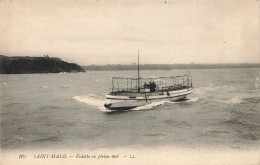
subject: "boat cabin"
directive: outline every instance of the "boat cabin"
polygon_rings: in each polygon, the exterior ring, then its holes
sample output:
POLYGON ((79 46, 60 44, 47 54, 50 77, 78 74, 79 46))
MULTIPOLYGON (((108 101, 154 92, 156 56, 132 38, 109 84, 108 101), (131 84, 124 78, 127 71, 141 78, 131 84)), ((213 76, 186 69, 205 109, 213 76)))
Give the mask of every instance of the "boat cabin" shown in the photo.
POLYGON ((190 75, 185 75, 181 76, 164 77, 154 78, 130 78, 116 77, 112 77, 112 87, 110 93, 110 95, 122 95, 134 93, 146 94, 147 93, 161 93, 165 92, 178 90, 191 88, 192 86, 192 79, 190 75))

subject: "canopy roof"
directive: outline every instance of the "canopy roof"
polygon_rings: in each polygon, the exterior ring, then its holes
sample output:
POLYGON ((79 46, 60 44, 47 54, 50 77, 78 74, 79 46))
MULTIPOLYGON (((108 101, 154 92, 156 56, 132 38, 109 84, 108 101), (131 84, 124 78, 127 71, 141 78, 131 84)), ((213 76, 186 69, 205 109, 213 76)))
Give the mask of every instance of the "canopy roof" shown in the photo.
MULTIPOLYGON (((147 79, 153 80, 158 79, 170 79, 180 77, 190 77, 190 75, 183 75, 181 76, 177 76, 163 77, 147 78, 142 78, 140 77, 139 79, 147 79)), ((139 80, 137 79, 139 78, 132 78, 118 77, 111 77, 114 79, 124 79, 135 80, 139 80)))

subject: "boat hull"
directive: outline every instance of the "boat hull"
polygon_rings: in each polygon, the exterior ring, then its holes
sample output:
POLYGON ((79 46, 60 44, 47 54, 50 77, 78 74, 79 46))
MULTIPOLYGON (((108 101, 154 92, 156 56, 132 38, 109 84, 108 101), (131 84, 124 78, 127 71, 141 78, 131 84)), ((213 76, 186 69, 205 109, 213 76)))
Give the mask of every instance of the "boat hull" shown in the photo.
POLYGON ((146 93, 135 98, 127 96, 121 95, 122 96, 107 95, 106 98, 106 104, 104 105, 107 109, 115 111, 121 111, 128 110, 147 105, 152 103, 155 102, 166 100, 172 101, 176 101, 185 99, 187 95, 192 93, 192 88, 188 88, 190 89, 186 89, 177 91, 171 91, 158 95, 160 94, 153 93, 153 95, 149 94, 151 93, 146 93))

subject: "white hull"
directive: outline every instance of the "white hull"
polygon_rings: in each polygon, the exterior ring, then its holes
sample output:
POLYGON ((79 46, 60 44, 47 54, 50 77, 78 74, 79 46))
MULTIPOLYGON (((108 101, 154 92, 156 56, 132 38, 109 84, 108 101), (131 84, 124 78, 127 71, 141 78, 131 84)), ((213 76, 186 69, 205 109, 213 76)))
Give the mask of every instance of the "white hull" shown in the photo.
POLYGON ((141 94, 135 97, 131 97, 122 95, 121 96, 115 95, 106 95, 106 102, 105 106, 107 109, 120 111, 125 110, 127 110, 142 106, 155 102, 163 100, 167 100, 174 101, 185 99, 187 95, 192 93, 192 88, 187 88, 189 89, 176 90, 174 91, 164 92, 160 94, 158 93, 147 93, 141 94))

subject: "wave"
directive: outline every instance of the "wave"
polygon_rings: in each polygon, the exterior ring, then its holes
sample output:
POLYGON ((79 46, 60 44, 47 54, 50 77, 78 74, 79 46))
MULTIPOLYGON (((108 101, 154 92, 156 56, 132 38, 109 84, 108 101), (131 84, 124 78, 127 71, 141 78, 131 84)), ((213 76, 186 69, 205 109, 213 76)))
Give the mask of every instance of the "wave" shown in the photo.
POLYGON ((250 103, 256 104, 260 102, 260 96, 257 96, 253 97, 248 97, 244 99, 246 101, 250 103))
POLYGON ((192 99, 187 99, 183 101, 174 101, 166 100, 155 102, 151 102, 153 103, 142 106, 132 109, 133 110, 149 110, 153 108, 164 104, 167 103, 175 104, 189 102, 195 102, 199 100, 199 98, 190 98, 192 99))
POLYGON ((23 137, 16 135, 14 136, 15 140, 21 141, 25 141, 25 139, 23 137))
POLYGON ((108 111, 104 106, 105 102, 104 98, 100 96, 93 94, 87 94, 89 95, 78 96, 74 96, 73 99, 77 100, 77 101, 85 103, 92 106, 96 106, 98 108, 102 111, 106 111, 104 112, 108 111))
POLYGON ((31 141, 34 142, 40 142, 51 141, 55 142, 60 141, 60 138, 56 137, 45 137, 47 138, 42 138, 31 141))
POLYGON ((232 98, 228 101, 231 103, 241 103, 242 102, 242 98, 241 98, 237 96, 232 98))
POLYGON ((234 96, 236 97, 231 97, 233 98, 226 100, 228 101, 223 101, 226 103, 232 104, 233 103, 237 104, 241 103, 244 99, 245 98, 247 97, 239 96, 234 96))
POLYGON ((215 101, 229 104, 238 104, 242 102, 243 100, 243 98, 239 96, 236 96, 229 99, 223 100, 215 100, 215 101))
POLYGON ((193 91, 194 94, 199 95, 205 95, 207 93, 211 92, 215 90, 214 87, 210 86, 208 86, 206 87, 194 88, 193 91))
POLYGON ((259 102, 259 99, 260 95, 256 93, 257 94, 242 94, 235 96, 231 98, 225 98, 227 99, 223 98, 226 100, 214 100, 216 101, 225 103, 230 104, 239 104, 245 101, 255 103, 259 102))
MULTIPOLYGON (((100 110, 104 112, 111 112, 111 110, 107 110, 104 106, 105 102, 105 99, 103 97, 95 95, 96 94, 87 94, 89 95, 79 96, 74 96, 73 99, 77 100, 77 101, 85 103, 92 106, 95 106, 100 110)), ((161 105, 166 102, 164 101, 157 101, 159 102, 154 102, 150 104, 142 106, 132 109, 134 111, 142 110, 146 110, 151 109, 157 106, 161 105)))
POLYGON ((211 84, 208 86, 196 88, 193 89, 193 93, 197 95, 204 96, 207 94, 211 94, 216 91, 234 91, 234 87, 230 86, 215 86, 212 84, 211 84))
POLYGON ((188 121, 184 121, 171 119, 169 120, 164 120, 163 122, 169 125, 180 126, 190 126, 192 125, 186 122, 188 121))
POLYGON ((257 77, 256 76, 255 86, 256 90, 259 86, 260 88, 260 79, 257 77))
POLYGON ((153 102, 150 104, 145 105, 143 106, 137 107, 133 109, 131 109, 135 111, 142 110, 148 110, 163 104, 167 101, 159 101, 157 102, 153 102))
POLYGON ((26 106, 26 104, 20 103, 10 103, 3 106, 7 108, 11 107, 18 106, 16 107, 26 106))
MULTIPOLYGON (((111 110, 107 110, 104 106, 105 102, 105 98, 94 94, 86 94, 88 95, 78 96, 74 96, 73 99, 77 100, 79 102, 85 103, 92 106, 95 106, 100 110, 104 112, 111 112, 111 110)), ((198 101, 199 97, 198 98, 194 98, 188 99, 184 101, 178 101, 172 102, 174 101, 165 100, 154 102, 151 103, 143 106, 137 107, 130 110, 134 111, 145 110, 149 110, 153 108, 164 104, 165 103, 173 103, 173 104, 177 103, 190 102, 194 102, 198 101)))
POLYGON ((199 100, 201 98, 199 97, 195 98, 188 99, 184 102, 195 102, 199 100))
POLYGON ((150 134, 145 134, 142 136, 150 136, 154 137, 161 136, 167 136, 167 135, 159 133, 148 133, 150 134))
POLYGON ((256 90, 248 90, 244 92, 240 92, 242 91, 231 86, 214 86, 210 84, 210 86, 196 88, 193 90, 193 94, 196 96, 200 96, 198 97, 209 101, 215 101, 230 104, 239 104, 245 101, 246 99, 251 98, 259 97, 260 95, 256 90))
POLYGON ((237 130, 241 131, 241 133, 257 133, 259 138, 260 134, 258 133, 259 131, 260 125, 259 118, 260 116, 258 111, 256 111, 252 108, 246 109, 246 111, 244 107, 247 107, 247 105, 241 105, 240 108, 235 108, 231 109, 230 113, 230 117, 223 121, 223 124, 227 124, 231 125, 237 130))
POLYGON ((199 97, 195 97, 193 98, 187 99, 183 101, 170 101, 168 100, 165 102, 173 104, 183 103, 187 102, 185 103, 194 102, 195 102, 199 100, 201 98, 199 97))
POLYGON ((43 106, 42 106, 38 109, 43 110, 59 110, 62 108, 57 106, 51 105, 45 105, 43 106))

